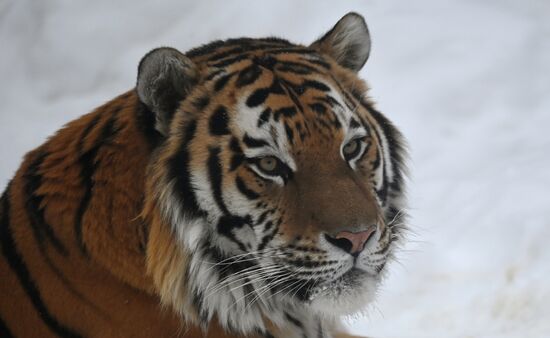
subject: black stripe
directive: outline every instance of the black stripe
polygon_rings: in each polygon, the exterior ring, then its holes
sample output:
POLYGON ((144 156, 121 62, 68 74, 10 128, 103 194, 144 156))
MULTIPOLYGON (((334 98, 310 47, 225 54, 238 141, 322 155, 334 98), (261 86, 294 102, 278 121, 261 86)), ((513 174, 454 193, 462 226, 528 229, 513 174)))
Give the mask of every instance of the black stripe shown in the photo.
POLYGON ((331 67, 329 63, 324 61, 320 59, 316 59, 310 58, 311 59, 306 59, 306 61, 317 65, 322 67, 328 70, 330 70, 331 67))
MULTIPOLYGON (((282 95, 287 93, 284 89, 282 83, 281 84, 282 81, 276 77, 275 77, 271 85, 268 90, 270 94, 277 94, 282 95)), ((287 81, 287 85, 288 87, 288 83, 287 81)))
POLYGON ((327 110, 324 104, 319 103, 309 104, 310 109, 320 115, 325 115, 327 110))
POLYGON ((45 159, 49 155, 47 152, 40 150, 29 166, 28 169, 24 175, 25 178, 24 191, 26 198, 25 207, 33 233, 40 247, 44 246, 46 238, 51 243, 58 252, 64 256, 68 255, 67 249, 57 237, 54 232, 52 227, 45 221, 44 210, 41 206, 43 198, 42 196, 37 194, 37 191, 40 187, 42 183, 42 176, 39 172, 41 166, 45 159))
POLYGON ((228 127, 229 121, 229 116, 225 107, 223 106, 218 106, 214 112, 210 117, 209 122, 209 130, 211 134, 217 136, 228 135, 230 132, 228 127))
POLYGON ((264 226, 264 232, 265 232, 269 231, 272 227, 273 226, 273 222, 271 221, 267 221, 264 226))
POLYGON ((210 102, 210 98, 208 95, 204 95, 195 99, 192 103, 193 105, 197 110, 197 111, 201 112, 207 107, 210 102))
POLYGON ((296 326, 301 329, 303 329, 303 324, 296 318, 292 316, 286 312, 284 312, 285 316, 290 322, 296 326))
POLYGON ((202 56, 207 55, 222 47, 226 42, 227 41, 220 40, 216 40, 207 44, 194 48, 187 52, 186 51, 186 56, 193 58, 202 56))
POLYGON ((193 298, 192 297, 193 304, 195 308, 199 314, 199 320, 201 328, 206 329, 208 325, 208 311, 204 308, 203 299, 204 297, 201 291, 195 291, 193 298))
POLYGON ((236 176, 236 185, 240 192, 244 195, 250 200, 254 200, 259 198, 260 196, 258 193, 251 189, 247 187, 243 180, 242 180, 240 176, 236 176))
POLYGON ((238 245, 239 249, 243 251, 247 251, 247 249, 243 243, 237 239, 232 231, 233 229, 240 228, 246 225, 251 225, 250 217, 245 218, 231 215, 221 216, 218 222, 217 229, 218 233, 225 236, 232 241, 238 245))
MULTIPOLYGON (((155 114, 143 103, 136 98, 135 110, 136 110, 135 114, 136 122, 138 129, 144 136, 151 150, 155 148, 162 142, 163 138, 162 134, 155 128, 156 121, 155 120, 155 114)), ((96 118, 97 121, 100 116, 99 114, 96 118)), ((81 150, 81 144, 78 149, 81 150)), ((89 125, 87 128, 91 126, 89 125)))
POLYGON ((270 108, 266 108, 260 115, 258 119, 257 126, 259 129, 263 124, 268 123, 271 115, 271 110, 270 108))
POLYGON ((307 75, 318 71, 315 68, 305 64, 296 62, 286 61, 279 61, 278 65, 277 66, 277 71, 291 73, 299 75, 307 75))
POLYGON ((220 210, 225 214, 230 214, 223 200, 222 191, 222 182, 223 178, 222 167, 220 161, 220 148, 215 147, 209 149, 209 156, 207 164, 208 168, 208 172, 210 180, 212 193, 215 201, 220 210))
POLYGON ((269 146, 269 144, 266 140, 251 137, 247 134, 245 134, 243 138, 243 141, 247 147, 252 148, 257 148, 267 146, 269 146))
POLYGON ((271 333, 267 331, 263 332, 261 330, 257 330, 257 333, 261 335, 262 336, 264 337, 262 338, 275 338, 275 336, 271 334, 271 333))
POLYGON ((196 132, 197 122, 194 120, 189 122, 185 130, 185 135, 179 149, 174 157, 169 162, 169 172, 170 178, 175 180, 176 182, 174 191, 187 215, 193 218, 203 217, 206 213, 199 207, 194 190, 191 183, 191 175, 189 166, 191 161, 191 155, 189 151, 189 144, 194 137, 196 132))
MULTIPOLYGON (((236 46, 241 49, 246 47, 248 52, 249 51, 255 50, 251 48, 274 48, 280 46, 291 46, 290 42, 286 40, 278 38, 264 38, 260 39, 244 38, 235 38, 237 39, 217 40, 205 45, 193 49, 186 53, 187 56, 191 58, 208 55, 223 47, 231 47, 236 46)), ((219 55, 225 53, 235 53, 234 49, 210 56, 211 59, 220 58, 219 55)))
MULTIPOLYGON (((394 127, 392 123, 379 112, 366 103, 361 101, 362 105, 367 108, 381 128, 386 139, 389 152, 389 158, 392 168, 393 179, 390 183, 385 162, 384 165, 383 187, 377 192, 381 200, 386 204, 388 194, 393 194, 402 192, 403 177, 404 163, 405 149, 399 140, 399 131, 394 127)), ((377 128, 372 128, 377 135, 378 135, 377 128)))
POLYGON ((39 291, 31 277, 29 271, 17 249, 10 227, 10 211, 9 192, 10 186, 9 184, 1 199, 2 211, 0 221, 0 240, 2 253, 11 268, 16 275, 22 287, 29 298, 41 319, 48 327, 52 331, 56 334, 62 337, 81 337, 76 331, 58 322, 56 318, 51 314, 42 299, 39 291))
POLYGON ((232 156, 230 166, 230 171, 234 171, 235 170, 242 164, 245 159, 245 157, 241 154, 237 154, 232 156))
POLYGON ((0 318, 0 337, 9 338, 10 338, 14 337, 5 323, 1 317, 0 318))
POLYGON ((204 82, 208 82, 212 80, 218 76, 218 75, 226 73, 225 72, 225 70, 221 69, 216 69, 207 74, 204 78, 204 82))
POLYGON ((242 87, 249 85, 253 83, 259 78, 262 73, 262 69, 255 64, 251 64, 251 65, 240 71, 236 82, 236 86, 239 88, 242 87))
POLYGON ((273 115, 274 115, 274 120, 278 122, 281 115, 285 117, 286 118, 290 118, 296 115, 297 111, 295 107, 284 107, 275 111, 273 115))
POLYGON ((303 112, 304 110, 299 98, 297 95, 303 95, 304 91, 304 87, 300 86, 291 87, 291 90, 289 90, 288 94, 296 107, 297 107, 299 111, 303 112))
POLYGON ((241 54, 234 57, 231 57, 209 65, 212 67, 217 68, 223 68, 247 59, 250 57, 249 55, 245 53, 246 54, 241 54))
POLYGON ((286 66, 291 68, 295 67, 298 71, 299 72, 304 71, 302 72, 306 72, 306 71, 310 73, 314 72, 318 72, 318 69, 307 63, 312 63, 316 65, 318 65, 317 64, 308 60, 305 60, 305 64, 304 62, 298 62, 286 60, 281 60, 280 62, 279 60, 279 65, 286 66))
POLYGON ((92 196, 93 188, 95 183, 93 177, 98 164, 96 161, 96 157, 98 152, 101 147, 109 143, 109 142, 118 130, 115 129, 115 124, 117 117, 118 110, 116 110, 103 126, 100 135, 93 146, 87 150, 83 149, 85 145, 84 140, 92 129, 86 130, 81 138, 80 143, 82 144, 80 160, 81 168, 80 176, 81 184, 85 190, 75 215, 74 224, 75 239, 82 254, 87 255, 86 245, 82 236, 82 231, 83 219, 86 212, 92 196))
MULTIPOLYGON (((388 144, 391 164, 393 169, 393 181, 391 184, 392 190, 397 192, 402 191, 401 185, 403 184, 403 173, 404 167, 405 147, 399 140, 400 133, 391 122, 378 111, 361 99, 361 103, 377 121, 383 132, 388 144)), ((376 128, 372 128, 376 131, 376 128)))
POLYGON ((251 94, 248 98, 246 102, 247 106, 251 108, 253 108, 258 106, 264 103, 270 93, 270 89, 268 88, 260 88, 262 89, 258 89, 251 94))
POLYGON ((222 76, 214 82, 214 90, 217 92, 221 91, 227 84, 230 79, 233 75, 233 73, 222 76))
POLYGON ((287 136, 287 138, 290 144, 293 144, 294 142, 294 133, 290 126, 285 122, 284 124, 285 130, 285 132, 287 136))
POLYGON ((264 236, 261 241, 258 247, 258 250, 264 250, 267 245, 275 236, 278 230, 278 226, 274 228, 272 232, 264 236))
POLYGON ((275 54, 317 54, 317 51, 316 51, 312 49, 298 47, 290 46, 292 47, 284 48, 279 48, 271 50, 267 50, 266 53, 275 54))
POLYGON ((254 63, 266 69, 273 71, 278 61, 272 55, 264 54, 263 55, 259 57, 255 57, 253 60, 254 63))
POLYGON ((372 170, 377 170, 381 162, 380 151, 376 151, 376 155, 375 159, 371 162, 372 168, 372 170))
POLYGON ((59 279, 66 289, 74 294, 75 296, 93 307, 89 301, 73 287, 57 266, 51 260, 46 250, 44 239, 48 237, 51 241, 52 237, 54 245, 62 255, 67 256, 68 252, 59 240, 55 236, 52 229, 45 221, 43 211, 40 207, 42 201, 42 197, 36 196, 32 193, 40 184, 40 178, 34 178, 29 174, 32 172, 36 173, 47 154, 42 152, 29 167, 29 171, 25 174, 29 180, 26 183, 24 188, 26 193, 31 197, 27 199, 25 206, 27 213, 29 222, 40 253, 44 259, 46 264, 59 279))
POLYGON ((236 137, 232 137, 230 143, 230 148, 233 153, 231 160, 230 167, 230 171, 233 171, 237 169, 237 167, 241 165, 245 158, 242 150, 236 137))
POLYGON ((269 213, 269 211, 264 211, 259 217, 256 223, 259 224, 263 223, 264 222, 266 218, 269 213))
POLYGON ((312 88, 321 91, 326 92, 330 92, 330 88, 326 85, 318 81, 314 80, 307 80, 302 83, 302 84, 303 87, 308 88, 312 88))

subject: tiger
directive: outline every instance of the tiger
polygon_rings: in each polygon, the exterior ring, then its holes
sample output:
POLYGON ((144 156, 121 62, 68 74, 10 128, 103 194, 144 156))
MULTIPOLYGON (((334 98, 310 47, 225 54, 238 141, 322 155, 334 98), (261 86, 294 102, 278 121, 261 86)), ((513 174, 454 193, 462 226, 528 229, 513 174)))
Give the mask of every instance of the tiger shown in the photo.
POLYGON ((217 40, 182 53, 171 47, 154 48, 140 60, 135 87, 68 124, 27 155, 0 198, 0 337, 349 337, 340 318, 357 313, 371 304, 406 230, 406 143, 398 128, 376 109, 365 82, 357 75, 370 55, 371 37, 363 16, 350 11, 327 32, 308 46, 273 37, 217 40))

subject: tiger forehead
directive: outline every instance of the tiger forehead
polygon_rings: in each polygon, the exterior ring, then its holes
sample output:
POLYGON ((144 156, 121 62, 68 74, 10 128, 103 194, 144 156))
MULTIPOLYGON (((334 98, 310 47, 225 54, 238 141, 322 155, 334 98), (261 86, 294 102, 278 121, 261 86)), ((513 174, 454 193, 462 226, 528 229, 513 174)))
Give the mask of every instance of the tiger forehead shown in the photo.
POLYGON ((211 89, 219 95, 225 98, 223 103, 229 108, 228 117, 237 115, 238 120, 237 127, 242 130, 263 130, 275 134, 273 124, 282 124, 289 143, 303 142, 313 137, 322 140, 332 140, 341 136, 342 123, 349 123, 349 114, 343 114, 347 107, 350 111, 352 105, 357 107, 358 103, 344 102, 335 89, 338 85, 330 73, 331 65, 318 54, 288 51, 277 54, 256 51, 252 53, 239 54, 217 61, 215 65, 224 64, 223 70, 214 66, 209 76, 211 89))

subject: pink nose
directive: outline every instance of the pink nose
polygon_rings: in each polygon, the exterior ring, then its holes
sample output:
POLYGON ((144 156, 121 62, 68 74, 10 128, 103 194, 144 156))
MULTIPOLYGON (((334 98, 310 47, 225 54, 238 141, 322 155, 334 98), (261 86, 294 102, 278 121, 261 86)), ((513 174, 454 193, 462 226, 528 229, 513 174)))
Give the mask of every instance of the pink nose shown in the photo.
POLYGON ((353 255, 361 252, 364 248, 365 244, 368 240, 373 234, 376 230, 376 226, 371 226, 367 230, 359 232, 355 232, 355 233, 347 231, 342 231, 336 234, 335 238, 340 241, 345 240, 349 241, 351 244, 351 249, 349 243, 347 243, 346 248, 349 253, 353 255))

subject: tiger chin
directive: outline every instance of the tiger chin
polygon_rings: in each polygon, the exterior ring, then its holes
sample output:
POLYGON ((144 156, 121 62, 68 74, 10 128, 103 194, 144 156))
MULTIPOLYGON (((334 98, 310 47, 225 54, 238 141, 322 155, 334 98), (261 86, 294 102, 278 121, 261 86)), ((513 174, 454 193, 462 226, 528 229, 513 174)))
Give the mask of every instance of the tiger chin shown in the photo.
POLYGON ((279 38, 250 39, 246 38, 212 42, 184 53, 165 47, 152 50, 140 61, 135 88, 65 126, 42 145, 29 153, 7 187, 0 202, 0 331, 2 335, 20 337, 345 337, 338 317, 356 313, 371 302, 405 226, 404 171, 405 148, 401 133, 366 98, 367 86, 357 75, 370 54, 370 36, 363 17, 350 12, 322 37, 308 46, 294 44, 279 38))

